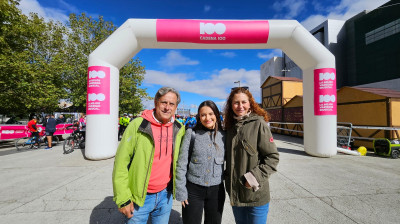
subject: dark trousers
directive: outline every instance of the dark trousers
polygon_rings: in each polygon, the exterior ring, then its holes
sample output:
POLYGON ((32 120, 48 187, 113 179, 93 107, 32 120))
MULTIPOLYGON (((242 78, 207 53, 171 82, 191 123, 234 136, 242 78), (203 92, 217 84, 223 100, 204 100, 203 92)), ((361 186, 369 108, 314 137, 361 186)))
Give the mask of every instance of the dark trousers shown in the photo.
POLYGON ((119 127, 118 136, 118 140, 123 137, 121 136, 123 135, 125 130, 127 126, 120 125, 119 127))
POLYGON ((36 146, 39 142, 39 137, 40 139, 39 132, 32 132, 31 137, 34 137, 33 141, 36 146))
POLYGON ((182 216, 184 224, 201 224, 202 216, 204 210, 205 215, 204 224, 220 224, 222 220, 222 215, 225 199, 225 191, 223 183, 219 185, 207 187, 202 186, 192 183, 188 181, 186 185, 188 193, 188 201, 189 205, 184 208, 182 206, 182 216))

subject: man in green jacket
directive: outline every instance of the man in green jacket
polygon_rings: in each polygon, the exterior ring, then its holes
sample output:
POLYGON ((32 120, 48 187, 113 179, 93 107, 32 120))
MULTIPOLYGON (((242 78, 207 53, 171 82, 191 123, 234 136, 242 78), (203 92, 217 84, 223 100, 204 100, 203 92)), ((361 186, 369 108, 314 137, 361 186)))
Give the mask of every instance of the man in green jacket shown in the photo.
POLYGON ((154 101, 156 107, 152 110, 145 110, 140 117, 133 120, 128 126, 119 145, 115 158, 113 174, 113 180, 114 200, 118 206, 120 212, 126 216, 126 223, 146 223, 150 214, 152 223, 168 223, 172 206, 173 196, 175 199, 175 189, 176 163, 178 158, 180 146, 185 132, 185 128, 182 124, 175 120, 174 115, 180 100, 180 93, 171 87, 162 87, 156 94, 154 101))

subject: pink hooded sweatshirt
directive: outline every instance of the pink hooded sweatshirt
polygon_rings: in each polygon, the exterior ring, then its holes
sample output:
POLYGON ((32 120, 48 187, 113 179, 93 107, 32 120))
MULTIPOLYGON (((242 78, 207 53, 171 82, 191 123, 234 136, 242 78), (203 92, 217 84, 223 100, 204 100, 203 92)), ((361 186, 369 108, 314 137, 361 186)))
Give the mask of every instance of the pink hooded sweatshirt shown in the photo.
POLYGON ((147 192, 152 193, 156 193, 161 191, 166 188, 172 176, 172 171, 171 167, 172 163, 173 131, 173 119, 169 123, 163 124, 155 118, 153 113, 154 109, 152 110, 146 110, 142 113, 142 117, 150 122, 155 145, 154 156, 148 188, 147 192))

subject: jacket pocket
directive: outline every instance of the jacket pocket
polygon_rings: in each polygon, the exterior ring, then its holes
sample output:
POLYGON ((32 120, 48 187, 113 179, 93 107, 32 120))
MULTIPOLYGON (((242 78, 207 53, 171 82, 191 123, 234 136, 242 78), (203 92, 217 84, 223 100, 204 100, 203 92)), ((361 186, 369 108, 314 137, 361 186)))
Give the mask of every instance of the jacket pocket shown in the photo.
POLYGON ((189 167, 188 173, 191 175, 199 177, 205 174, 203 170, 205 161, 199 157, 200 158, 194 157, 192 157, 190 162, 189 167))
POLYGON ((244 175, 242 178, 244 183, 240 182, 239 187, 239 201, 242 203, 247 203, 256 202, 261 198, 265 197, 267 193, 265 190, 264 186, 260 182, 260 189, 255 192, 254 192, 252 188, 247 188, 244 184, 246 180, 245 181, 244 175))
POLYGON ((258 153, 256 149, 250 144, 245 140, 242 140, 242 143, 243 147, 247 153, 251 156, 255 156, 258 153))
POLYGON ((214 159, 213 170, 213 175, 214 177, 218 177, 222 176, 223 172, 223 170, 224 158, 216 158, 214 159))

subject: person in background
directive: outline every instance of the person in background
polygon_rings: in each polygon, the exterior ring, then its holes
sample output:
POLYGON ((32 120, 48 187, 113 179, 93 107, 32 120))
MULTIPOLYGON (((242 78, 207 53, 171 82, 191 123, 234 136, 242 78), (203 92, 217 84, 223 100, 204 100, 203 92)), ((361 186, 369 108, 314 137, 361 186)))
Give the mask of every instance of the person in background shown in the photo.
POLYGON ((52 149, 52 139, 53 135, 56 130, 57 121, 56 120, 53 114, 50 114, 52 115, 48 117, 45 124, 42 125, 45 127, 45 131, 47 139, 48 146, 44 149, 47 149, 45 150, 52 149))
POLYGON ((155 108, 151 110, 145 110, 140 117, 133 120, 128 126, 122 138, 116 153, 112 178, 114 196, 113 200, 116 202, 120 212, 126 216, 126 223, 141 223, 146 224, 150 215, 151 223, 158 224, 167 224, 171 213, 176 184, 176 164, 182 139, 185 133, 185 129, 182 124, 176 121, 174 117, 175 112, 180 101, 180 94, 175 89, 168 87, 162 87, 157 92, 154 99, 155 108))
POLYGON ((46 127, 47 122, 50 117, 50 115, 48 114, 43 117, 45 118, 42 118, 42 122, 41 122, 43 127, 46 127))
POLYGON ((27 125, 28 127, 28 129, 31 133, 31 137, 33 137, 34 147, 34 148, 38 148, 39 134, 38 128, 37 125, 37 118, 36 116, 32 116, 32 120, 29 121, 27 125))
POLYGON ((65 119, 63 115, 61 113, 57 119, 57 124, 65 123, 65 119))
POLYGON ((226 167, 225 186, 230 199, 235 220, 237 224, 266 224, 270 200, 269 177, 276 171, 279 160, 279 154, 268 125, 268 114, 255 101, 251 93, 247 90, 243 88, 236 88, 230 94, 227 100, 225 110, 224 128, 227 132, 226 139, 226 167))
POLYGON ((190 117, 188 117, 185 123, 186 129, 190 128, 194 128, 196 125, 196 117, 195 119, 193 114, 191 114, 190 117))
POLYGON ((181 201, 182 207, 182 218, 184 224, 200 224, 204 213, 204 223, 209 224, 220 224, 222 220, 222 215, 225 199, 225 191, 223 183, 224 158, 225 150, 224 146, 225 138, 225 133, 222 129, 218 108, 213 101, 208 100, 201 103, 196 117, 197 123, 193 129, 187 129, 182 146, 180 150, 177 168, 177 181, 176 200, 181 201))
POLYGON ((81 116, 79 120, 79 130, 85 140, 86 126, 86 116, 83 114, 81 114, 81 116))
POLYGON ((125 130, 129 124, 130 120, 127 113, 124 113, 122 117, 121 117, 119 121, 119 125, 118 140, 120 139, 120 138, 123 134, 125 130))
POLYGON ((178 115, 176 115, 176 119, 181 123, 184 124, 184 122, 182 118, 182 116, 178 115))
POLYGON ((129 122, 131 122, 135 117, 134 118, 133 114, 129 114, 129 122))

